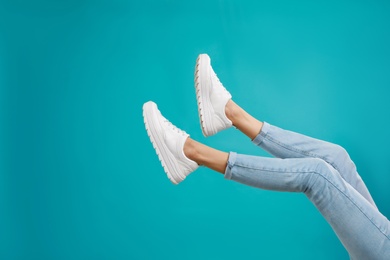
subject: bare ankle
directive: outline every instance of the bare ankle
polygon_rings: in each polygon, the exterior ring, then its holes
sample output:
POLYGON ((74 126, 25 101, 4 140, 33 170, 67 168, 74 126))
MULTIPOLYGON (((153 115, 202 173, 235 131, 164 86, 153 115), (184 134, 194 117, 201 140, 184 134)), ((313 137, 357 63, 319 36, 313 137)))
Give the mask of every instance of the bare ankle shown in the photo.
POLYGON ((198 153, 196 149, 196 141, 195 141, 189 137, 188 137, 184 145, 183 150, 184 153, 187 158, 196 162, 199 164, 197 161, 197 155, 198 153))
POLYGON ((229 100, 226 105, 225 108, 225 113, 227 118, 231 121, 232 121, 233 125, 235 125, 235 122, 239 113, 238 105, 233 101, 231 100, 229 100))

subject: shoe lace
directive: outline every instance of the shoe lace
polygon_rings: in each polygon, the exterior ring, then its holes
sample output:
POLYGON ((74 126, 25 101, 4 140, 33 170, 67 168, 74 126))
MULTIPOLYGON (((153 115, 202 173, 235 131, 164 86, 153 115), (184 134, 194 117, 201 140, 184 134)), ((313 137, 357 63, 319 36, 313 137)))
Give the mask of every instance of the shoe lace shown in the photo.
POLYGON ((181 135, 185 135, 186 133, 186 132, 180 129, 174 125, 168 120, 165 118, 164 117, 164 121, 168 126, 168 127, 174 131, 175 132, 181 135))
POLYGON ((217 75, 214 71, 215 70, 212 70, 214 79, 217 81, 217 85, 218 84, 224 89, 222 90, 228 91, 226 89, 220 81, 217 75))

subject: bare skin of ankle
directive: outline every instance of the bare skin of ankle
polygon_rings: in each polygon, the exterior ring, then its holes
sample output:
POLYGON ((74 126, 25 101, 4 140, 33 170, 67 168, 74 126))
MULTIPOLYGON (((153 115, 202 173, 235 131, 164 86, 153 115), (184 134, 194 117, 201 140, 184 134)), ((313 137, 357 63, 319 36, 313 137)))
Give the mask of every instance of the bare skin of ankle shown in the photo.
MULTIPOLYGON (((227 164, 229 154, 215 149, 198 142, 188 137, 185 143, 183 149, 185 156, 191 160, 195 161, 199 165, 203 165, 211 169, 224 174, 227 164)), ((226 115, 228 119, 232 121, 233 125, 246 135, 252 140, 258 135, 261 130, 263 123, 253 117, 231 100, 229 100, 226 105, 225 110, 226 115)))
POLYGON ((229 100, 226 105, 225 110, 226 115, 228 119, 232 121, 233 125, 252 140, 259 134, 262 128, 263 124, 262 122, 256 119, 239 106, 232 100, 229 100))
POLYGON ((195 161, 199 165, 203 165, 220 173, 224 174, 227 165, 228 157, 228 153, 220 151, 200 143, 188 137, 183 148, 185 156, 191 160, 195 161))

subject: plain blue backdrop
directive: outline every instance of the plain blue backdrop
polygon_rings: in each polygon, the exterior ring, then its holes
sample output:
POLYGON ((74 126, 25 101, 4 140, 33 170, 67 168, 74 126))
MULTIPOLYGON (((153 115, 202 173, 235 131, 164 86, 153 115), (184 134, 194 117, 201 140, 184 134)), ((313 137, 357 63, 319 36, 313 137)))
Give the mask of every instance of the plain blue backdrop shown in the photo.
POLYGON ((219 174, 202 167, 176 187, 168 181, 146 134, 142 117, 142 104, 149 100, 155 101, 165 116, 196 139, 221 150, 267 156, 236 130, 230 129, 212 137, 204 138, 199 127, 193 79, 195 61, 198 53, 209 53, 214 69, 237 103, 261 120, 292 130, 340 144, 349 151, 379 208, 385 216, 390 216, 389 118, 390 60, 390 3, 386 1, 281 1, 174 1, 68 0, 48 1, 0 0, 0 259, 347 259, 348 255, 329 226, 304 195, 259 190, 226 180, 219 174))

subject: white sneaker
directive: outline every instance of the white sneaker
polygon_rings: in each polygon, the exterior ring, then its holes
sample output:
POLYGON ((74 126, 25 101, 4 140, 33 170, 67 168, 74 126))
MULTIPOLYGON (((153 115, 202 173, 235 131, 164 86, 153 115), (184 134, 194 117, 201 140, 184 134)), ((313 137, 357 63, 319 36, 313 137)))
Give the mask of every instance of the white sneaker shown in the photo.
POLYGON ((206 54, 200 54, 197 59, 195 71, 195 85, 199 116, 202 128, 203 135, 207 137, 215 134, 220 131, 232 126, 232 122, 226 117, 225 111, 225 107, 227 103, 232 97, 230 93, 225 89, 212 68, 210 62, 210 57, 206 54))
POLYGON ((189 174, 198 168, 198 164, 185 156, 183 149, 185 141, 189 136, 186 132, 181 130, 164 118, 154 102, 150 101, 143 104, 143 114, 145 126, 149 137, 167 175, 172 183, 177 184, 184 180, 189 174))

